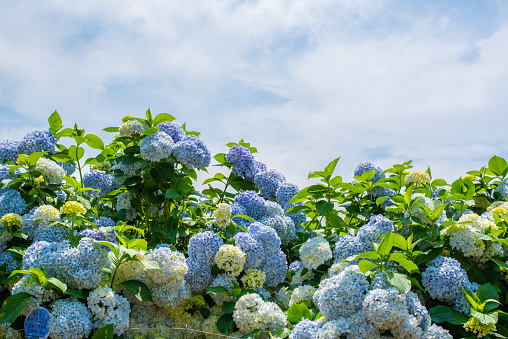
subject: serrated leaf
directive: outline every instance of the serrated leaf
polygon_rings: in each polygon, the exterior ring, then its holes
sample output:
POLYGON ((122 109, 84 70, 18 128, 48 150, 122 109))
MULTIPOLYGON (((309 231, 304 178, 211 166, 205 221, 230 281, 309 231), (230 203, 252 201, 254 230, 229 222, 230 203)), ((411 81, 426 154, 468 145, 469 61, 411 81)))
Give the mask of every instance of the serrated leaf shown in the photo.
POLYGON ((121 285, 125 287, 129 292, 139 300, 142 301, 153 302, 150 290, 146 284, 140 281, 136 280, 129 280, 121 283, 121 285))
POLYGON ((404 294, 410 291, 411 287, 411 282, 406 275, 398 273, 388 272, 386 273, 387 279, 387 281, 393 286, 397 288, 400 292, 400 293, 404 294))
POLYGON ((235 325, 232 314, 224 314, 218 319, 216 323, 217 329, 220 333, 226 334, 230 334, 233 329, 235 325))
POLYGON ((51 277, 49 277, 45 287, 47 288, 51 288, 53 287, 58 290, 62 292, 62 293, 66 293, 67 289, 67 285, 61 280, 57 278, 51 277))
POLYGON ((295 324, 299 322, 303 319, 307 319, 312 320, 312 315, 309 309, 305 305, 301 304, 293 304, 287 311, 287 317, 289 322, 294 325, 295 324))
POLYGON ((493 323, 491 324, 496 324, 498 320, 498 312, 496 311, 491 312, 486 314, 484 313, 479 312, 473 309, 471 309, 471 316, 472 316, 478 319, 481 323, 486 324, 493 323))
POLYGON ((223 302, 222 308, 223 314, 233 313, 235 308, 236 302, 223 302))
POLYGON ((476 294, 480 300, 480 304, 485 302, 489 299, 492 299, 498 301, 499 297, 497 289, 491 284, 490 283, 486 283, 479 286, 476 292, 476 294))

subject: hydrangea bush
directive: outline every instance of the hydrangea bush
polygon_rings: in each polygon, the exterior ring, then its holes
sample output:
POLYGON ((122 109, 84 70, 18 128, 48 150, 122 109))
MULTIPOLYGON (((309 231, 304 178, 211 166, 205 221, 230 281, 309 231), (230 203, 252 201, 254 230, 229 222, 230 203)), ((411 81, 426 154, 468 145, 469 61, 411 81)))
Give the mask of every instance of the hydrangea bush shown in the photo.
POLYGON ((255 159, 258 150, 243 140, 228 144, 223 153, 212 155, 200 133, 189 131, 166 112, 153 117, 149 109, 144 119, 126 115, 117 126, 103 129, 113 135, 109 144, 77 126, 65 129, 57 112, 48 117, 49 130, 29 132, 22 140, 3 140, 0 145, 0 338, 22 338, 24 319, 40 306, 50 312, 50 338, 238 338, 320 339, 331 338, 508 338, 508 307, 508 162, 496 155, 481 169, 469 172, 452 182, 433 178, 430 169, 412 171, 411 160, 384 170, 367 161, 350 170, 355 179, 349 183, 333 173, 340 159, 333 160, 322 170, 309 173, 310 186, 301 189, 277 170, 255 159), (220 170, 199 183, 197 173, 212 165, 220 170), (95 156, 85 159, 85 146, 96 151, 95 156), (69 147, 62 145, 61 139, 72 140, 69 147))

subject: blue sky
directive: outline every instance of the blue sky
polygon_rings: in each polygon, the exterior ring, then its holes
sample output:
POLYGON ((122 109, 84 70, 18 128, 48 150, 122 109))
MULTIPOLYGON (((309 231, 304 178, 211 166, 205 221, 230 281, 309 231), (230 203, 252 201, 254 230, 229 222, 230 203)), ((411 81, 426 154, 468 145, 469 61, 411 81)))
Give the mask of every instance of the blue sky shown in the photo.
POLYGON ((0 10, 0 139, 21 139, 26 132, 47 127, 47 118, 56 108, 68 127, 76 122, 87 130, 108 138, 99 128, 119 125, 121 117, 128 114, 142 116, 149 106, 153 113, 168 112, 191 129, 201 131, 203 139, 214 153, 227 151, 225 144, 242 138, 259 148, 258 159, 285 174, 287 179, 304 187, 308 171, 321 169, 332 159, 342 156, 337 172, 349 179, 358 162, 371 161, 383 168, 412 159, 416 170, 425 170, 429 165, 435 176, 450 180, 484 165, 493 154, 508 158, 505 131, 508 102, 508 5, 502 1, 348 1, 344 0, 172 1, 87 1, 76 3, 60 0, 2 2, 0 10))

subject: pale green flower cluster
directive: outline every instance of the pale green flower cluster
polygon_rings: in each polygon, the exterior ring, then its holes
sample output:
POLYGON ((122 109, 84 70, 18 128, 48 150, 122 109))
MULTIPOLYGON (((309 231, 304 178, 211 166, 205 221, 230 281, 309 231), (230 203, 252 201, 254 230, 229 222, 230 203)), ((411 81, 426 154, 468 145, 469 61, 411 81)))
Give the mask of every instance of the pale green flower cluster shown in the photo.
POLYGON ((34 219, 36 220, 40 220, 50 222, 56 221, 60 219, 60 212, 54 207, 50 205, 41 205, 35 210, 34 215, 34 219))
POLYGON ((219 249, 215 257, 215 262, 219 268, 224 270, 228 274, 237 277, 242 271, 246 261, 246 256, 244 252, 238 247, 233 245, 222 245, 219 249))

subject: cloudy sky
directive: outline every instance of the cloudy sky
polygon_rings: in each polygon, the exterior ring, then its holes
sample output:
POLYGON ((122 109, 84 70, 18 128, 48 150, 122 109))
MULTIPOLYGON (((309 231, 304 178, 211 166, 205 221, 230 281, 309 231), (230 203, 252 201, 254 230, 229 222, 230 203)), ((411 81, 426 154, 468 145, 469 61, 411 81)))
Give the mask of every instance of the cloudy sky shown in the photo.
POLYGON ((159 1, 123 0, 70 2, 65 0, 19 1, 0 3, 0 139, 20 139, 30 130, 47 128, 47 116, 56 109, 61 115, 66 126, 77 124, 107 140, 108 135, 100 130, 108 126, 118 126, 123 115, 143 116, 149 106, 153 113, 168 112, 191 129, 202 132, 202 137, 214 154, 227 151, 226 143, 243 138, 258 148, 257 159, 285 174, 288 180, 305 187, 308 171, 321 169, 332 159, 342 156, 336 172, 349 179, 358 162, 370 161, 383 168, 411 159, 419 171, 431 167, 434 176, 450 180, 482 166, 494 155, 508 157, 506 131, 508 119, 508 6, 505 1, 287 0, 185 0, 159 1))

